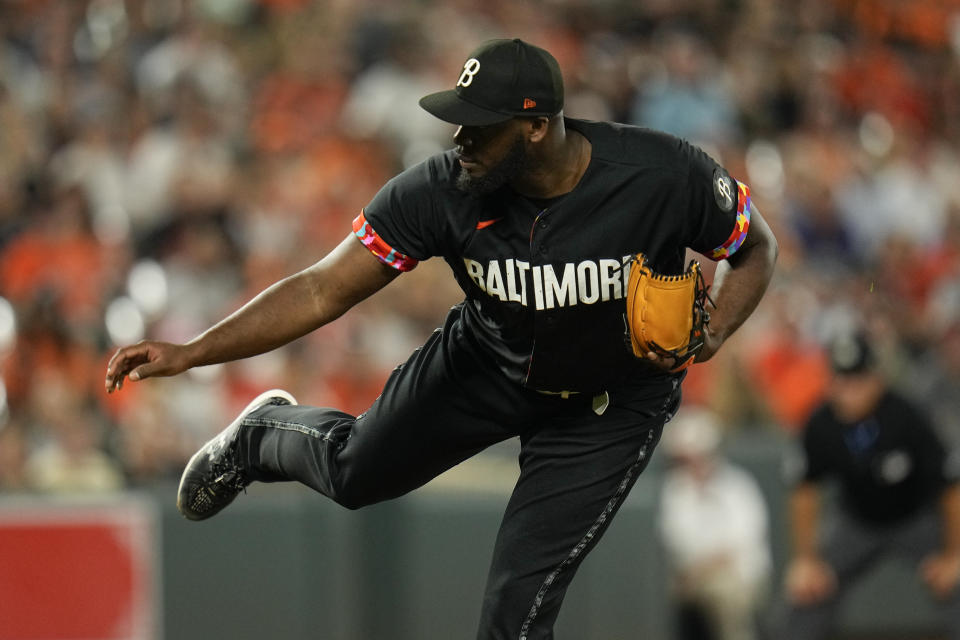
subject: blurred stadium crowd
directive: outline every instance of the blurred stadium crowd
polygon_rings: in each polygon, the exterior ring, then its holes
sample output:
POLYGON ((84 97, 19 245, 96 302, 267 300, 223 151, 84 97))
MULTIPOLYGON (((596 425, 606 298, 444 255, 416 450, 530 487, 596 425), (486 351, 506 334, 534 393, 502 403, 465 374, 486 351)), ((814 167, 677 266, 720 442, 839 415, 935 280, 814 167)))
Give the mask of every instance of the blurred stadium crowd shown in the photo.
POLYGON ((223 427, 256 391, 282 385, 306 402, 360 412, 375 398, 386 376, 438 323, 459 294, 442 261, 429 261, 338 322, 272 354, 127 387, 109 397, 103 391, 104 366, 117 345, 150 336, 173 341, 188 340, 275 280, 314 262, 347 235, 350 222, 387 178, 451 144, 452 129, 418 109, 419 96, 451 85, 468 50, 489 37, 522 37, 553 51, 565 71, 568 116, 622 121, 661 129, 695 140, 749 185, 782 244, 778 275, 759 311, 712 362, 691 369, 685 401, 713 407, 727 427, 795 430, 821 396, 829 373, 820 345, 832 331, 864 323, 877 341, 894 382, 929 407, 948 441, 960 440, 960 0, 654 0, 450 1, 326 0, 8 0, 0 4, 0 359, 3 368, 0 491, 108 490, 175 478, 198 444, 223 427))

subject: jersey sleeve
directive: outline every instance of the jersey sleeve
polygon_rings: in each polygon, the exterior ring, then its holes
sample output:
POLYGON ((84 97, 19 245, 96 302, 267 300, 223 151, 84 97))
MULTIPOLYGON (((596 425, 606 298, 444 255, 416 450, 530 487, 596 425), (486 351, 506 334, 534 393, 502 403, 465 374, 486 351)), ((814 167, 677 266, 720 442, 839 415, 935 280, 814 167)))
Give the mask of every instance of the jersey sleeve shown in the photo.
POLYGON ((732 178, 727 171, 700 149, 688 144, 686 149, 689 163, 687 188, 689 196, 689 233, 688 247, 714 260, 721 260, 732 256, 741 246, 749 230, 752 205, 749 186, 732 178))
POLYGON ((353 231, 360 241, 382 262, 401 271, 410 271, 421 261, 442 253, 441 241, 444 230, 444 221, 437 213, 437 208, 432 194, 431 169, 426 161, 403 172, 386 183, 353 222, 353 231))

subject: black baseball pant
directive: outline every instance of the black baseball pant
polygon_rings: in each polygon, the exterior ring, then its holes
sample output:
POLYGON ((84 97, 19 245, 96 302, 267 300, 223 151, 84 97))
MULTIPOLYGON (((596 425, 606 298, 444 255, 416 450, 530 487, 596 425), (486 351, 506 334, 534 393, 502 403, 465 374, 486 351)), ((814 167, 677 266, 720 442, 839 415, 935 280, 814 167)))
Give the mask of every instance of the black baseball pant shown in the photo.
POLYGON ((590 395, 573 395, 566 399, 525 389, 510 381, 462 330, 459 308, 454 306, 444 326, 391 375, 382 394, 368 411, 356 417, 331 408, 273 405, 256 410, 243 421, 237 453, 253 479, 263 481, 297 480, 350 509, 403 495, 487 447, 511 437, 520 436, 520 476, 508 504, 494 548, 477 637, 481 640, 549 640, 567 587, 584 556, 594 547, 635 481, 646 466, 665 424, 679 403, 679 379, 663 377, 652 383, 623 384, 610 390, 610 406, 599 416, 593 409, 590 395))

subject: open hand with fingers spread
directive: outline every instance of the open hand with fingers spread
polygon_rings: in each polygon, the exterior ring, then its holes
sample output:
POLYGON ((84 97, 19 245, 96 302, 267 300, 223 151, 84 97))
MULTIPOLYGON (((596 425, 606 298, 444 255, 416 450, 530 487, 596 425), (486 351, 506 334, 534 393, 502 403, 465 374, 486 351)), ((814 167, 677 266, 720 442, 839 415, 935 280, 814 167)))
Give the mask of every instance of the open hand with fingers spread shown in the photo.
POLYGON ((142 341, 136 344, 120 348, 110 360, 106 371, 105 388, 108 393, 122 389, 125 377, 135 382, 149 377, 170 376, 179 374, 192 366, 188 353, 188 346, 156 341, 142 341))

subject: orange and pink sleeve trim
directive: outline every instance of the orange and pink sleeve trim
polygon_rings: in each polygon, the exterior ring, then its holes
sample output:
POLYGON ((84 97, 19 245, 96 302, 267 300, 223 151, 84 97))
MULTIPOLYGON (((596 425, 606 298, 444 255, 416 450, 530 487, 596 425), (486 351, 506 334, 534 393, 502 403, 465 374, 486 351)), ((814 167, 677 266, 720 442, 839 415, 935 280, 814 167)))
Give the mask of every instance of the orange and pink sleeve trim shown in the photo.
POLYGON ((383 263, 400 271, 409 271, 417 266, 418 261, 395 250, 381 237, 375 231, 366 219, 363 211, 353 221, 353 230, 358 239, 383 263))

